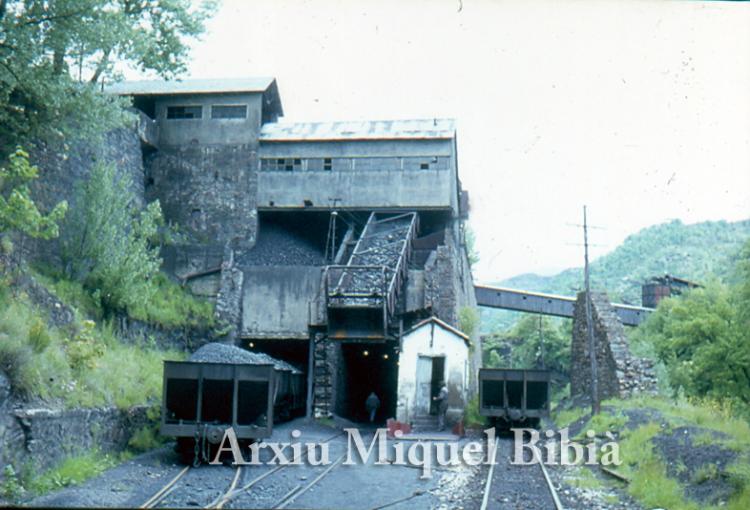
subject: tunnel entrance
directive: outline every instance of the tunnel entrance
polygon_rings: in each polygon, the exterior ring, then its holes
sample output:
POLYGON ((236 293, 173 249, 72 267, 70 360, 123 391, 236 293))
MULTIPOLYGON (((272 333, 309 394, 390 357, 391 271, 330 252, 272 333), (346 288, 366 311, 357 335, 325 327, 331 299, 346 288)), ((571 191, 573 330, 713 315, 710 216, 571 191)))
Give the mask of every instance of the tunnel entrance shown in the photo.
POLYGON ((380 406, 376 412, 374 424, 383 424, 389 418, 395 417, 397 404, 398 356, 394 343, 343 343, 341 347, 341 364, 336 391, 336 414, 355 422, 365 423, 370 421, 365 403, 371 392, 375 393, 380 401, 380 406))
POLYGON ((244 338, 242 341, 242 347, 253 352, 261 352, 280 360, 285 361, 293 365, 302 372, 307 373, 308 369, 308 363, 309 341, 306 339, 260 339, 244 338))

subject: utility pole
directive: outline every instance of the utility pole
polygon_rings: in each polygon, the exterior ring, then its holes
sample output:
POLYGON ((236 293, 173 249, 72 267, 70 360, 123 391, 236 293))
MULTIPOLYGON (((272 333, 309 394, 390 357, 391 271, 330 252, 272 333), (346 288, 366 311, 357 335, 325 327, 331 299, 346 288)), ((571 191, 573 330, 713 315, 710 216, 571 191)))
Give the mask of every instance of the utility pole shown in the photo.
POLYGON ((584 248, 585 262, 584 268, 585 284, 585 301, 586 323, 587 328, 591 375, 591 385, 592 415, 598 414, 600 410, 599 394, 598 387, 598 371, 596 349, 596 343, 594 335, 592 320, 592 310, 590 288, 588 241, 587 210, 584 204, 583 211, 584 248))

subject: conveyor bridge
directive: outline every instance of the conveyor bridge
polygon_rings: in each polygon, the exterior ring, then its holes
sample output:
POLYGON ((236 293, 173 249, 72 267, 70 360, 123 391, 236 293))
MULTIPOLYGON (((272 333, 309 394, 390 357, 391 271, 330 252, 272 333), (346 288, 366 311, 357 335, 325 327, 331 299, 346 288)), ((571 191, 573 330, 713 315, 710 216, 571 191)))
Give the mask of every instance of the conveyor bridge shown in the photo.
MULTIPOLYGON (((475 285, 475 292, 477 303, 480 306, 562 317, 573 318, 576 299, 572 297, 538 293, 499 287, 479 285, 475 285)), ((612 306, 623 324, 630 326, 636 326, 644 320, 653 309, 630 305, 613 303, 612 306)))

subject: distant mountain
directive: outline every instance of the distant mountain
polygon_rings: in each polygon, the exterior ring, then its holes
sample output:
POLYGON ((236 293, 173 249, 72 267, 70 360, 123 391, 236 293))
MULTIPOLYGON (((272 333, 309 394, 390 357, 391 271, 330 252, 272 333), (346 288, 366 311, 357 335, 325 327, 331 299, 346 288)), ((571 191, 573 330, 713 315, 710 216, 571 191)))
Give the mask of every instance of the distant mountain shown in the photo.
MULTIPOLYGON (((722 279, 730 278, 734 262, 743 243, 750 239, 750 220, 734 222, 718 221, 705 222, 687 225, 678 220, 648 227, 626 238, 624 242, 613 251, 592 261, 591 266, 591 278, 592 288, 606 290, 613 301, 641 305, 641 284, 650 277, 667 274, 699 282, 713 275, 722 279)), ((500 286, 563 295, 575 295, 583 286, 583 268, 571 268, 552 276, 542 276, 532 273, 520 275, 495 283, 500 286)), ((482 330, 488 332, 507 327, 516 321, 517 313, 484 309, 482 313, 482 330)))

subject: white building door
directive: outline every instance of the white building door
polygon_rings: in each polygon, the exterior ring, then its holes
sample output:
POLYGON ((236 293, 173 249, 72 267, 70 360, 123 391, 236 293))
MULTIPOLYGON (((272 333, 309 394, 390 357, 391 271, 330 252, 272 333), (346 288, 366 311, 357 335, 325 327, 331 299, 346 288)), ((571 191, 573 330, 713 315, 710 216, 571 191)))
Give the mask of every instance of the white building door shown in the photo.
POLYGON ((417 391, 414 409, 417 416, 424 416, 429 414, 431 399, 431 391, 433 364, 432 357, 424 356, 419 356, 417 361, 416 382, 416 387, 417 391))

